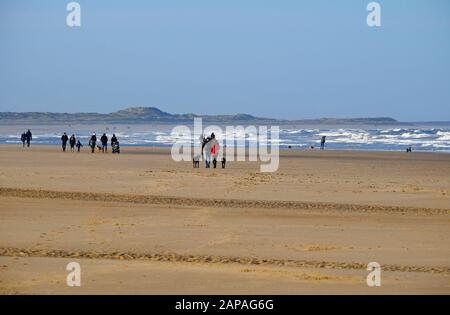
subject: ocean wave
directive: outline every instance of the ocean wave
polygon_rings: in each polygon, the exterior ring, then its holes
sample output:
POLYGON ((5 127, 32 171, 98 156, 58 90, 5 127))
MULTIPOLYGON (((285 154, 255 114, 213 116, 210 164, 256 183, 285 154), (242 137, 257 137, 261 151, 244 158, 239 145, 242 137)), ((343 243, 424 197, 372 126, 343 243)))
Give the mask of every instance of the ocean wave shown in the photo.
MULTIPOLYGON (((285 128, 280 129, 280 139, 271 139, 269 127, 269 134, 254 132, 247 132, 242 129, 224 129, 216 134, 217 139, 223 143, 229 145, 235 144, 239 146, 252 146, 257 145, 259 141, 266 141, 273 144, 278 143, 281 147, 305 148, 311 146, 319 146, 322 136, 326 136, 326 147, 333 149, 396 150, 402 150, 410 146, 417 150, 447 152, 450 147, 450 128, 386 128, 372 129, 350 128, 285 128)), ((169 146, 176 142, 198 144, 200 140, 192 133, 172 133, 172 126, 164 129, 152 130, 148 127, 137 126, 131 126, 107 132, 109 139, 115 133, 121 144, 128 145, 159 146, 157 145, 169 146)), ((45 126, 33 133, 33 144, 59 144, 62 132, 51 126, 45 126)), ((2 132, 0 128, 0 143, 21 144, 20 138, 21 130, 16 133, 10 131, 2 132)), ((81 130, 66 130, 69 135, 73 133, 81 140, 83 144, 87 143, 94 127, 85 127, 81 130)), ((97 132, 98 137, 104 132, 97 132)))

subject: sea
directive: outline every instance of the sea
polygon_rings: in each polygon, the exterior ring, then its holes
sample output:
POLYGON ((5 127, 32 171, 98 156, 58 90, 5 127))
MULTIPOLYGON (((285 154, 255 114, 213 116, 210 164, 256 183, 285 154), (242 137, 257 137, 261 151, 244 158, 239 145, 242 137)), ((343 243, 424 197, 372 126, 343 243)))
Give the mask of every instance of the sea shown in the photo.
MULTIPOLYGON (((369 126, 365 127, 339 126, 279 126, 279 139, 271 139, 279 144, 280 148, 305 149, 319 148, 321 136, 326 136, 326 148, 337 150, 366 150, 403 151, 410 147, 414 151, 450 152, 450 125, 429 125, 397 126, 369 126)), ((33 145, 59 145, 62 133, 66 132, 69 136, 73 133, 85 146, 93 131, 100 137, 104 132, 110 137, 114 133, 120 142, 120 146, 171 146, 176 142, 190 143, 194 144, 199 142, 193 134, 185 133, 173 132, 174 125, 151 125, 147 124, 125 125, 92 125, 80 124, 78 125, 57 125, 39 126, 33 125, 29 126, 23 125, 0 125, 0 144, 21 145, 20 135, 28 129, 33 132, 33 145)), ((239 144, 248 146, 257 145, 260 134, 253 132, 227 132, 223 126, 223 132, 216 133, 216 137, 228 145, 233 143, 233 139, 239 144)))

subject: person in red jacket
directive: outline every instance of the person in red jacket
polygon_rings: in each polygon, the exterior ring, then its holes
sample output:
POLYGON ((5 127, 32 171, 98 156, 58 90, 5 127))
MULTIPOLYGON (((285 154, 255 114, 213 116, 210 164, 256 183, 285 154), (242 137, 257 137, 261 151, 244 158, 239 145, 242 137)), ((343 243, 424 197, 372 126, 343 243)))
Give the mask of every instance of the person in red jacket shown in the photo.
POLYGON ((213 167, 216 168, 217 166, 217 157, 219 153, 219 144, 215 138, 214 138, 210 141, 212 142, 211 149, 211 157, 213 158, 212 163, 213 161, 213 167))

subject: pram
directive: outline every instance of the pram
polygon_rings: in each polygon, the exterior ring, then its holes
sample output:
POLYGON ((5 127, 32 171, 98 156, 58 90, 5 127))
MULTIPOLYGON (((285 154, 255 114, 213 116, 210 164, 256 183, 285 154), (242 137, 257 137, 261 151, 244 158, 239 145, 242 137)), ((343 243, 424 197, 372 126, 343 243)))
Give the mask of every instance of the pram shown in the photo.
POLYGON ((115 153, 120 154, 120 148, 119 141, 117 141, 113 143, 112 147, 112 151, 113 155, 115 153))

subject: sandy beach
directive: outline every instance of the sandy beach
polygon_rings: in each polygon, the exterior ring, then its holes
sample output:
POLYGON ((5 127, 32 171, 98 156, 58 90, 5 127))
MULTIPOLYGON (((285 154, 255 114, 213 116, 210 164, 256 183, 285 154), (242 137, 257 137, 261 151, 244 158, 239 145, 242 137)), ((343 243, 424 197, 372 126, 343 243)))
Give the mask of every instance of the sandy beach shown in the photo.
POLYGON ((33 146, 29 149, 13 145, 0 145, 0 294, 237 294, 450 294, 450 153, 426 153, 298 150, 281 151, 279 171, 272 173, 260 173, 257 162, 229 162, 226 169, 193 169, 191 162, 173 162, 168 148, 123 147, 121 155, 90 153, 86 147, 81 153, 61 152, 60 146, 33 146), (381 266, 382 286, 370 288, 366 283, 368 262, 378 262, 381 266), (81 264, 81 287, 68 287, 66 265, 73 260, 81 264))

